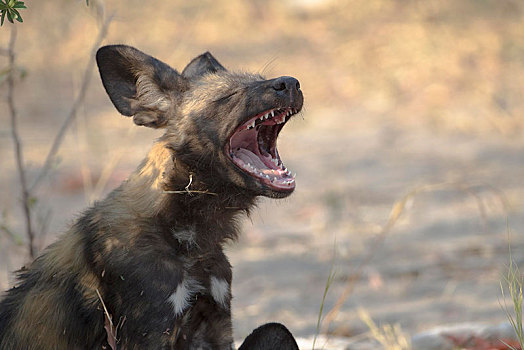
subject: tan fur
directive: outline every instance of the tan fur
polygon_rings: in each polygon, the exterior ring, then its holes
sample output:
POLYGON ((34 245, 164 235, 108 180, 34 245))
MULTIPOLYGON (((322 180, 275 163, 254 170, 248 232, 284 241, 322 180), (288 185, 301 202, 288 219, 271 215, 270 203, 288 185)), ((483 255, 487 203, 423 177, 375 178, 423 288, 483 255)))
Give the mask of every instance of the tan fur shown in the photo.
POLYGON ((166 148, 167 142, 156 142, 142 165, 131 175, 127 181, 123 183, 121 188, 122 194, 118 204, 125 207, 130 210, 139 217, 152 217, 156 215, 163 206, 168 196, 165 192, 165 182, 162 176, 163 172, 173 167, 170 151, 166 148))

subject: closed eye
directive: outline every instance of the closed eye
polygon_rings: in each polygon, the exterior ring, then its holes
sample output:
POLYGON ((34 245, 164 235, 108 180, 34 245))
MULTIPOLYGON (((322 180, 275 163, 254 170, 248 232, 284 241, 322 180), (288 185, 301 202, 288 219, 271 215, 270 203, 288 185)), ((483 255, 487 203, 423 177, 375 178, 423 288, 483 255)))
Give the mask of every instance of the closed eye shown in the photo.
POLYGON ((229 99, 233 96, 237 94, 240 91, 233 91, 233 92, 225 96, 219 98, 213 101, 214 102, 221 102, 225 100, 229 99))

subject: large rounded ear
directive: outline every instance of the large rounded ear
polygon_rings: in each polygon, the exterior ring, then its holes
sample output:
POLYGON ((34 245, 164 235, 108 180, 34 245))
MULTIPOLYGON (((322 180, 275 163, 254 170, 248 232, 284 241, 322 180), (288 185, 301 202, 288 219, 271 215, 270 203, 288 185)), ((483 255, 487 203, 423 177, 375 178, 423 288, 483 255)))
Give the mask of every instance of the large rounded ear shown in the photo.
POLYGON ((189 79, 197 78, 205 74, 210 73, 214 73, 218 71, 225 71, 226 69, 215 59, 211 53, 207 52, 195 58, 186 66, 182 72, 182 76, 189 79))
POLYGON ((295 339, 289 330, 283 325, 279 323, 268 323, 261 326, 254 330, 244 341, 238 350, 299 350, 298 346, 295 339))
POLYGON ((162 62, 132 47, 123 45, 111 45, 100 48, 95 56, 104 87, 114 105, 119 112, 126 116, 132 116, 135 124, 158 128, 165 126, 168 118, 167 113, 174 103, 174 99, 185 90, 186 80, 178 72, 162 62))

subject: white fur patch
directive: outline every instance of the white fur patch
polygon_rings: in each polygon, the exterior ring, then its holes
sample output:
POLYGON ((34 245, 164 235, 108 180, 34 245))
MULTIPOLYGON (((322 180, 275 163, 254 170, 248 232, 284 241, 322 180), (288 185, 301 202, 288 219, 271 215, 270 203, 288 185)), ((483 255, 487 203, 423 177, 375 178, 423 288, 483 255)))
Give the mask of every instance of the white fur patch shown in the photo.
POLYGON ((192 279, 186 278, 178 285, 175 291, 167 300, 173 305, 175 316, 180 316, 191 304, 191 299, 199 292, 204 288, 197 281, 192 279))
POLYGON ((216 302, 224 308, 229 308, 227 303, 229 296, 229 290, 230 286, 224 279, 220 279, 214 276, 210 276, 210 291, 213 298, 216 302))
POLYGON ((182 230, 178 231, 172 230, 173 235, 175 239, 177 239, 178 243, 181 244, 185 244, 187 248, 190 248, 196 245, 196 232, 192 230, 182 230))

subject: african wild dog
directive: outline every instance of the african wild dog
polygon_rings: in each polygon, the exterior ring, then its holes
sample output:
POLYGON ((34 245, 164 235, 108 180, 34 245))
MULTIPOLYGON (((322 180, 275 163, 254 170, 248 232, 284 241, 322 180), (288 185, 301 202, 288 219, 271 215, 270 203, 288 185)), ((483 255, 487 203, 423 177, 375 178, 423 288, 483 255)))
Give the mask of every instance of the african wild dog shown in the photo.
MULTIPOLYGON (((181 74, 162 62, 131 47, 116 45, 99 48, 96 58, 103 84, 116 109, 125 116, 132 116, 136 124, 166 130, 137 170, 106 198, 87 210, 58 241, 50 246, 26 269, 20 270, 18 284, 7 292, 0 304, 0 349, 108 349, 114 346, 108 314, 112 317, 118 349, 232 349, 233 343, 230 305, 232 270, 222 248, 225 243, 238 237, 237 218, 251 209, 257 196, 281 198, 293 193, 295 179, 280 161, 276 146, 277 136, 286 122, 302 108, 303 98, 298 81, 290 76, 267 80, 258 75, 229 72, 208 52, 190 61, 181 74)), ((247 338, 241 349, 297 349, 294 339, 283 325, 267 324, 257 329, 247 338)))

